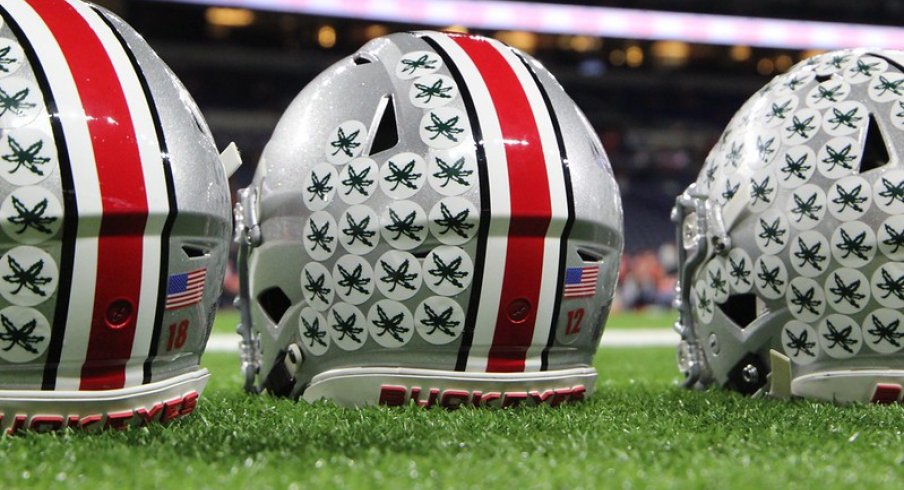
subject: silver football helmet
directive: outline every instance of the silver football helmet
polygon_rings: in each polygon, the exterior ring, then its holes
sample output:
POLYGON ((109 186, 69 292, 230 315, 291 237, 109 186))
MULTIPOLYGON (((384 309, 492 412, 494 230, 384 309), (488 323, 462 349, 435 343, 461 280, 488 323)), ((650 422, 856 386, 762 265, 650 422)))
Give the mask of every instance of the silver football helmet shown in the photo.
POLYGON ((673 213, 680 255, 677 331, 684 337, 679 348, 679 364, 690 386, 722 385, 745 393, 767 392, 779 397, 795 396, 843 402, 900 402, 904 378, 904 145, 904 52, 858 49, 833 52, 806 60, 771 81, 739 110, 708 157, 699 178, 678 199, 673 213))
POLYGON ((0 425, 4 430, 119 427, 169 420, 191 413, 209 375, 198 363, 208 338, 226 264, 231 224, 229 193, 225 172, 203 119, 182 85, 136 32, 107 11, 76 0, 3 0, 0 10, 0 250, 0 425))
POLYGON ((303 90, 284 115, 263 154, 252 185, 243 191, 236 212, 239 238, 244 369, 248 389, 310 400, 326 398, 343 405, 389 404, 512 406, 521 402, 555 404, 584 397, 593 390, 596 373, 591 363, 612 301, 623 238, 620 200, 607 157, 592 127, 549 72, 535 60, 490 38, 433 32, 398 33, 375 40, 323 73, 303 90))

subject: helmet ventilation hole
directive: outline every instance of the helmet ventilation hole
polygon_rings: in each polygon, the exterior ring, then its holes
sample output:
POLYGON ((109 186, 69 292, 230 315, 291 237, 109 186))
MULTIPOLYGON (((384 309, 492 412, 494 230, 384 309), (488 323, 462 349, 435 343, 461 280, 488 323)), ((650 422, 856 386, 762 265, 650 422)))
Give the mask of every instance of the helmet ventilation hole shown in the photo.
POLYGON ((863 154, 860 167, 860 173, 866 172, 886 165, 890 160, 886 141, 878 125, 874 116, 870 114, 863 154))
POLYGON ((190 258, 199 258, 209 256, 210 253, 209 250, 197 246, 191 245, 182 245, 182 249, 185 254, 190 258))
POLYGON ((394 105, 392 96, 387 96, 383 98, 378 106, 378 115, 381 111, 380 121, 374 136, 369 154, 372 155, 395 147, 398 143, 399 139, 394 105))
POLYGON ((353 58, 354 65, 362 65, 369 64, 373 62, 374 61, 362 55, 358 55, 353 58))
POLYGON ((602 262, 602 257, 600 254, 590 251, 582 249, 577 249, 577 253, 583 262, 602 262))
POLYGON ((199 132, 204 133, 204 129, 196 115, 192 114, 192 115, 195 125, 199 132))
POLYGON ((744 329, 757 318, 756 295, 751 293, 739 294, 731 295, 725 303, 718 305, 719 309, 740 328, 744 329))
POLYGON ((272 287, 263 291, 258 295, 257 300, 262 309, 269 318, 275 324, 279 324, 283 316, 291 305, 291 301, 283 291, 278 287, 272 287))

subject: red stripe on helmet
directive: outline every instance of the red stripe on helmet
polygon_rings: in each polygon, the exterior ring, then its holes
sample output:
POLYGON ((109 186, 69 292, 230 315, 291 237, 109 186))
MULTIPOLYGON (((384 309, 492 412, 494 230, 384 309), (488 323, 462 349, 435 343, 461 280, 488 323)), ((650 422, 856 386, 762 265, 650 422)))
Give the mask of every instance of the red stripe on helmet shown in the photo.
MULTIPOLYGON (((76 9, 64 0, 26 0, 49 28, 60 47, 76 85, 86 115, 93 148, 103 210, 98 241, 97 273, 90 333, 85 362, 82 368, 80 390, 101 390, 122 388, 125 382, 125 366, 130 356, 135 333, 142 265, 142 239, 148 215, 144 178, 134 125, 123 90, 110 57, 95 31, 76 9), (108 309, 115 304, 123 305, 122 300, 130 304, 131 313, 127 320, 111 328, 107 322, 108 309)), ((79 165, 79 155, 73 155, 73 165, 79 165)), ((89 305, 70 305, 77 308, 89 305)))
POLYGON ((544 251, 544 240, 552 215, 550 190, 546 161, 532 107, 517 75, 506 60, 490 42, 467 36, 452 36, 454 40, 469 56, 480 73, 494 104, 504 141, 509 180, 511 216, 509 226, 503 282, 494 336, 487 360, 487 372, 524 372, 526 353, 532 342, 540 293, 544 251))

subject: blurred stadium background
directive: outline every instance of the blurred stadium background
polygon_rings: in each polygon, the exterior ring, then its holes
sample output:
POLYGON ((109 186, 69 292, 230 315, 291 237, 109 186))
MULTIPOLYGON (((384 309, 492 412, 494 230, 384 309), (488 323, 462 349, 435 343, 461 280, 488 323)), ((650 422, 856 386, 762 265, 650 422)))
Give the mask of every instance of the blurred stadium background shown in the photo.
MULTIPOLYGON (((626 244, 617 309, 667 308, 673 296, 676 253, 669 213, 674 198, 695 178, 708 151, 736 109, 764 83, 805 57, 830 49, 863 45, 904 48, 904 1, 790 0, 603 0, 547 0, 543 3, 459 0, 102 0, 97 2, 117 12, 142 33, 188 87, 205 114, 220 147, 237 141, 247 164, 231 179, 234 191, 249 183, 259 156, 281 114, 301 88, 325 68, 373 38, 395 31, 429 28, 468 31, 495 37, 536 56, 553 72, 589 118, 604 143, 621 188, 626 221, 626 244)), ((236 288, 235 277, 227 277, 227 292, 236 288)))

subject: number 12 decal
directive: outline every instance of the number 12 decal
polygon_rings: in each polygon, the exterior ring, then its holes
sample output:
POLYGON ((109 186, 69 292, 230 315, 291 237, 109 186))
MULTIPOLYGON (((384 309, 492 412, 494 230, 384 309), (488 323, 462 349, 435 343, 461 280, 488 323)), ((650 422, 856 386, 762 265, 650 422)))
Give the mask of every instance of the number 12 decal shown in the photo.
POLYGON ((567 312, 568 318, 565 333, 567 335, 572 335, 576 334, 580 332, 581 324, 585 312, 584 308, 579 308, 575 310, 571 310, 567 312))

